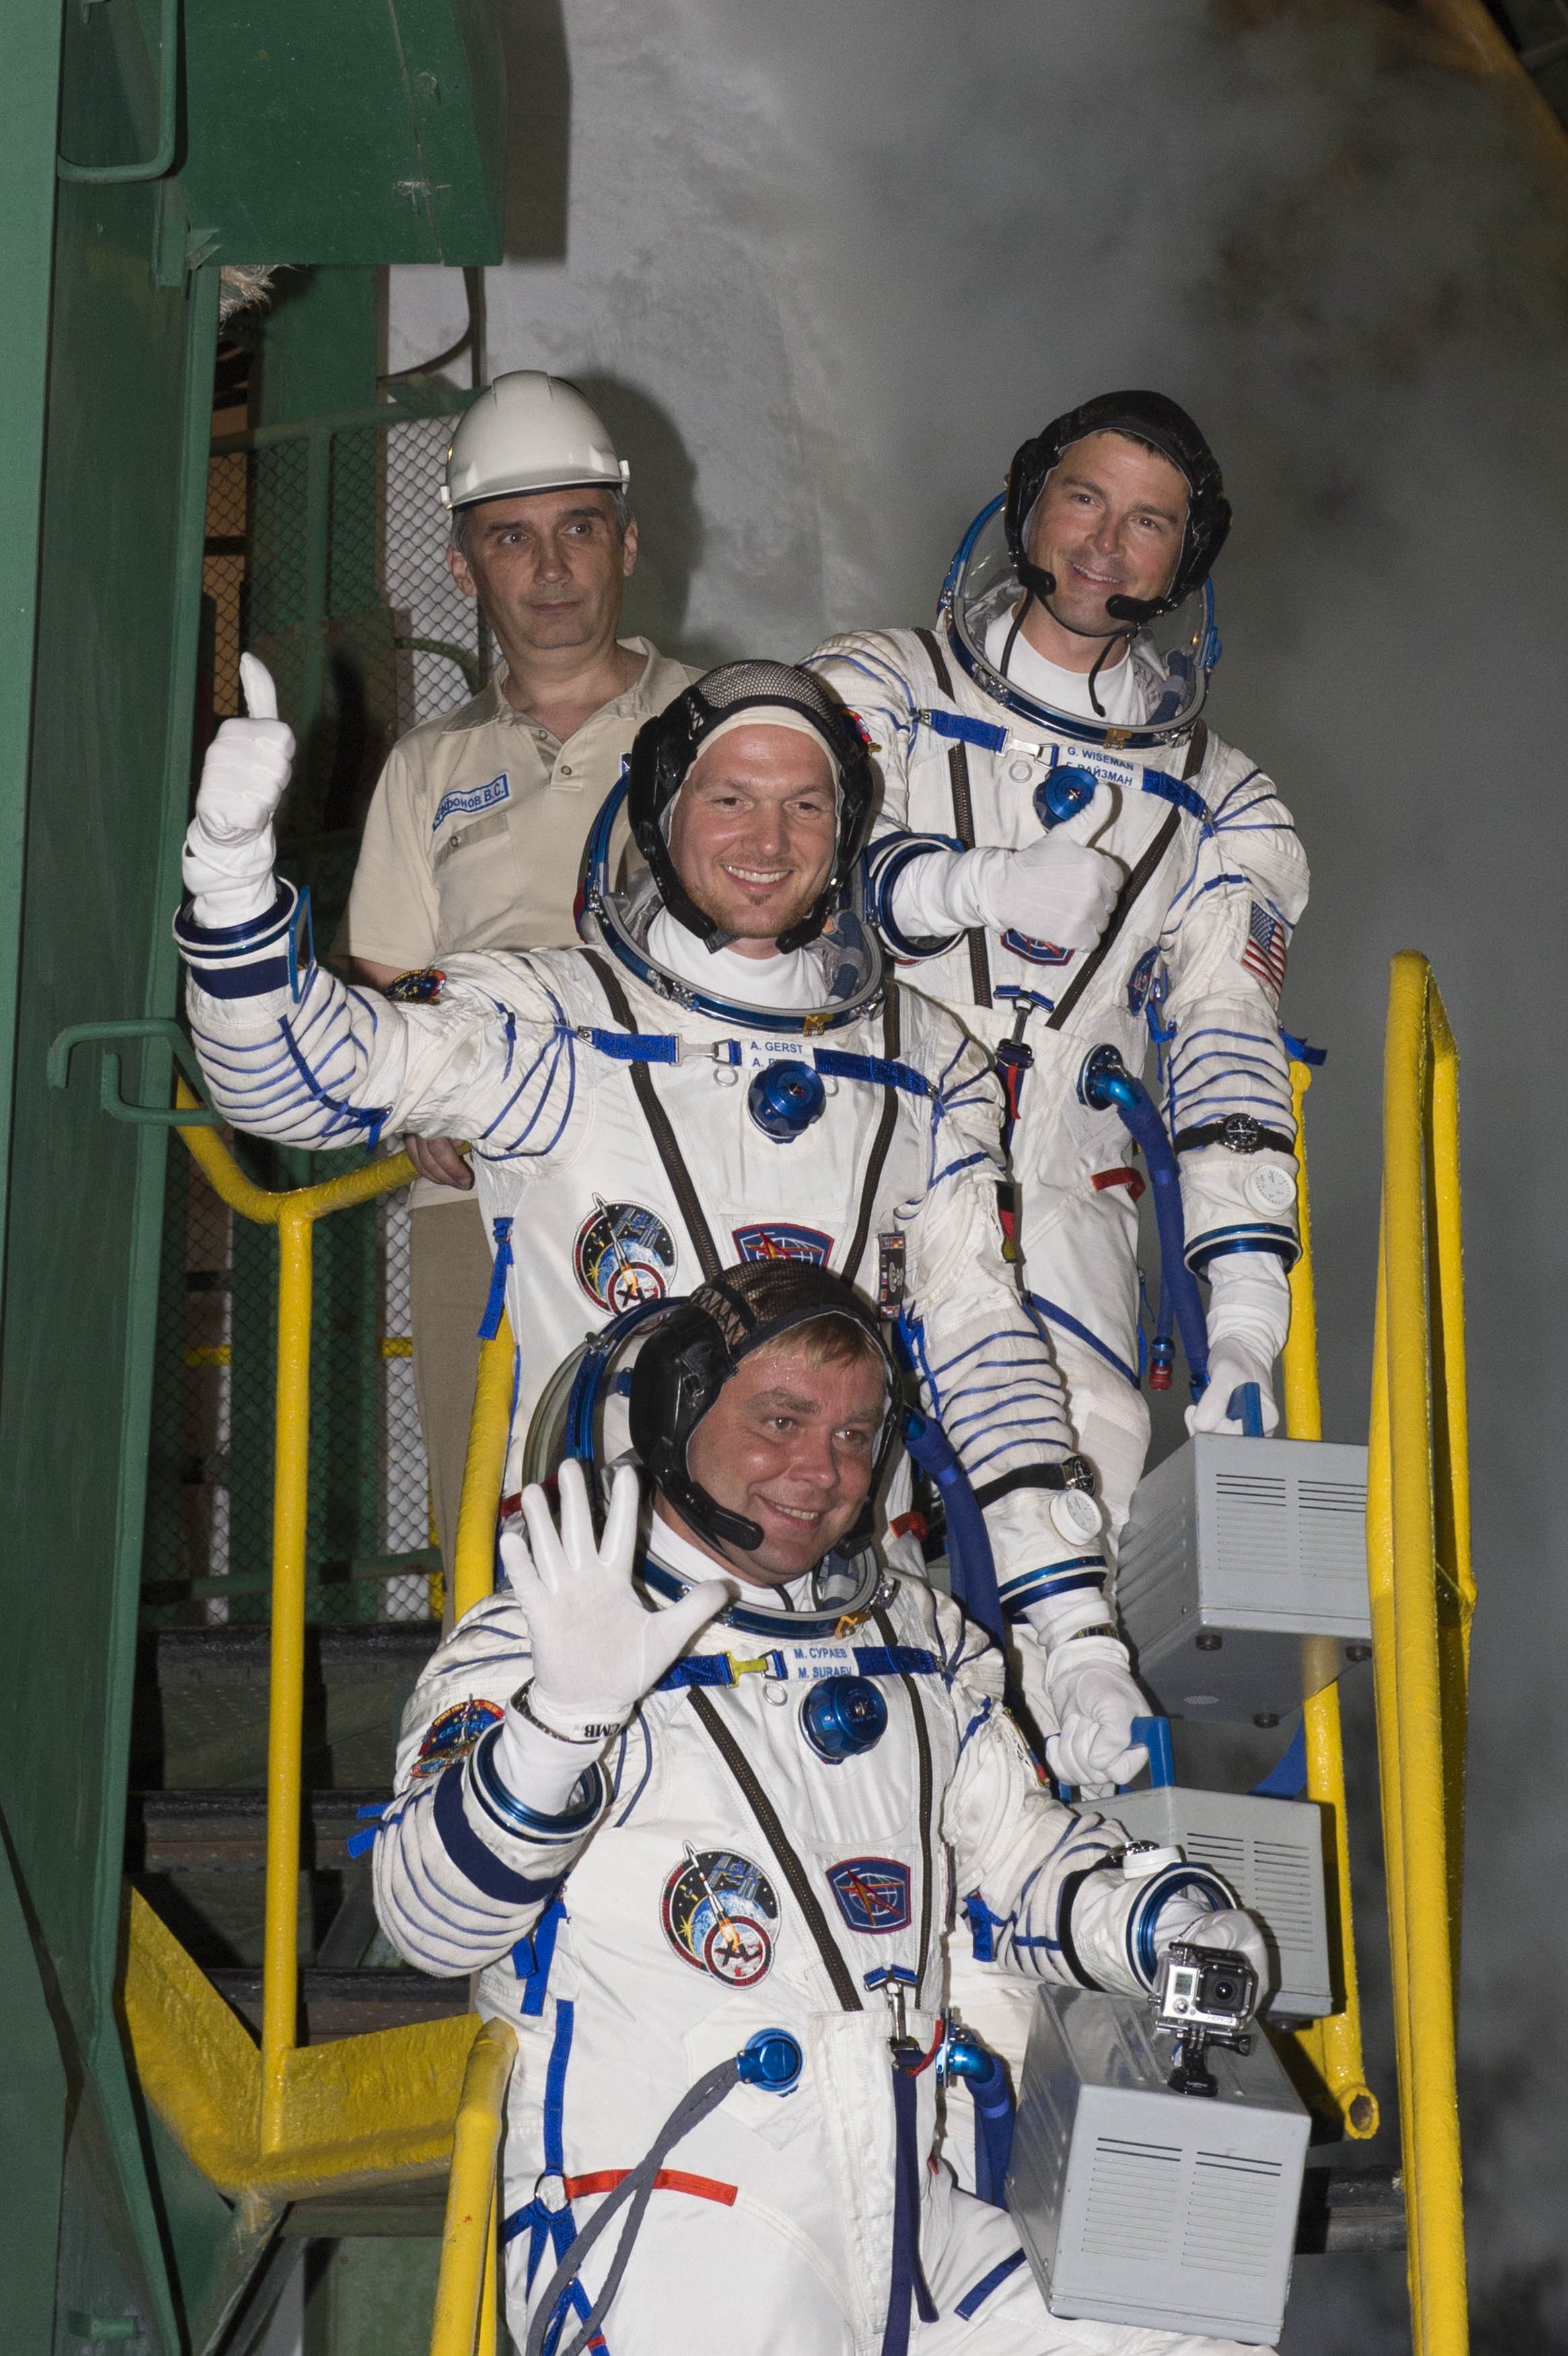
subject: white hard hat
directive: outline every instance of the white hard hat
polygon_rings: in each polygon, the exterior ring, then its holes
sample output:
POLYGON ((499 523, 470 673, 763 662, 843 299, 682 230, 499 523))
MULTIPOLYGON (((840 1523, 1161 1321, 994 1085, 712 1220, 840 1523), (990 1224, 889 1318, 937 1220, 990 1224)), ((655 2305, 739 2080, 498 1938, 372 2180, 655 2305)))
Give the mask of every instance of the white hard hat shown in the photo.
POLYGON ((443 502, 450 509, 499 497, 590 483, 623 489, 629 481, 629 466, 618 457, 612 438, 598 415, 574 386, 538 370, 518 370, 497 377, 462 415, 447 451, 443 502))

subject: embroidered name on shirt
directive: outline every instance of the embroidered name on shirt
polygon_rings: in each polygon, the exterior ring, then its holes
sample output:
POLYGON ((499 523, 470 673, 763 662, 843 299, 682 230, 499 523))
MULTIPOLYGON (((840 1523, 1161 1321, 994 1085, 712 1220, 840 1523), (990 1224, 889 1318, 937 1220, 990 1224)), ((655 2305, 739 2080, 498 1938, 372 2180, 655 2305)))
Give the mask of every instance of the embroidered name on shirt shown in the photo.
POLYGON ((432 819, 432 832, 438 830, 446 819, 455 815, 469 817, 480 814, 510 799, 509 774, 504 772, 483 786, 464 791, 453 790, 443 796, 432 819))

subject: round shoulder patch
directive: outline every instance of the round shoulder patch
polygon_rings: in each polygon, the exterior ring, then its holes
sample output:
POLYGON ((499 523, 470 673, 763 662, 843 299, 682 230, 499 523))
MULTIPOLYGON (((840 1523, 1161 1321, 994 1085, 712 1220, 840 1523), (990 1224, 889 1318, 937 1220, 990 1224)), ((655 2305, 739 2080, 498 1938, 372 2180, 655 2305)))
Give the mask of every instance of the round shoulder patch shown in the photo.
POLYGON ((443 970, 432 968, 403 973, 387 987, 384 995, 391 1002, 411 1004, 433 1004, 439 1002, 447 976, 443 970))
POLYGON ((414 1781, 429 1781, 443 1772, 448 1766, 464 1758, 486 1730, 505 1716, 504 1707, 485 1698, 471 1697, 446 1709, 435 1718, 423 1738, 411 1772, 414 1781))

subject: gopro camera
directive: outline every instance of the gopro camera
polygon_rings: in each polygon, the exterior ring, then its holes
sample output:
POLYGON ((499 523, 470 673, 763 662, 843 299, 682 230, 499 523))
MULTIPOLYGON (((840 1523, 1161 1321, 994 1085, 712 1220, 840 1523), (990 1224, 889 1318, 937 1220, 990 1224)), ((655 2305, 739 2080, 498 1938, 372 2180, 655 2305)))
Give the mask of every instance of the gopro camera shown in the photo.
POLYGON ((1162 1960, 1157 1993, 1157 2029, 1179 2032, 1205 2031, 1216 2041, 1243 2029, 1255 2009, 1259 1997, 1258 1977, 1253 1965, 1241 1954, 1178 1942, 1172 1944, 1162 1960))
POLYGON ((1154 1997, 1155 2029, 1174 2035, 1174 2070, 1168 2083, 1173 2091, 1198 2096, 1216 2096, 1219 2088, 1204 2059, 1208 2046, 1217 2044, 1246 2056, 1253 2041, 1243 2030, 1258 2003, 1258 1975, 1248 1959, 1237 1953, 1176 1941, 1165 1953, 1154 1997))

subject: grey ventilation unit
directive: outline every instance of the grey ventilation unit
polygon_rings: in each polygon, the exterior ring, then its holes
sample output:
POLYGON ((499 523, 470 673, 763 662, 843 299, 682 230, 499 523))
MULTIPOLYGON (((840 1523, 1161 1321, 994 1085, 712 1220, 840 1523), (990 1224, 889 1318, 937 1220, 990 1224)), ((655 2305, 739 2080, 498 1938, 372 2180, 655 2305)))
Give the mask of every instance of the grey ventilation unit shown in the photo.
POLYGON ((1168 1716, 1241 1721, 1281 1717, 1338 1676, 1346 1660, 1364 1658, 1371 1641, 1365 1539, 1367 1451, 1345 1444, 1197 1435, 1144 1478, 1136 1490, 1118 1556, 1116 1601, 1140 1676, 1168 1716))
POLYGON ((1321 1810, 1316 1804, 1172 1786, 1121 1794, 1083 1811, 1116 1821, 1135 1838, 1179 1847, 1189 1860, 1210 1866, 1236 1890, 1241 1903, 1261 1922, 1269 1944, 1275 1979, 1266 2011, 1273 2020, 1317 2019, 1333 2011, 1325 1903, 1321 1810))
POLYGON ((1042 1987, 1029 2033, 1007 2196, 1034 2274, 1052 2314, 1271 2345, 1282 2330, 1310 2124, 1264 2035, 1256 2031, 1246 2056, 1211 2047, 1207 2059, 1219 2088, 1212 2100, 1169 2091, 1170 2039, 1155 2037, 1147 1999, 1042 1987))

